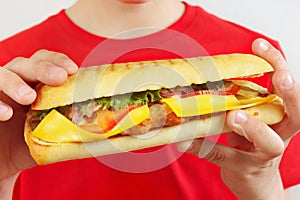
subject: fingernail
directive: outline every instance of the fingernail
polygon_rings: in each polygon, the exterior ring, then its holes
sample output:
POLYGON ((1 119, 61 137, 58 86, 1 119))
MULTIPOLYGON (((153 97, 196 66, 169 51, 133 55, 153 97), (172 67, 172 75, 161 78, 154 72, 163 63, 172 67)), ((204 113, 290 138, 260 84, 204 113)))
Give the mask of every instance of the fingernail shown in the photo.
POLYGON ((248 118, 245 112, 243 111, 238 111, 235 117, 235 123, 240 124, 242 124, 247 121, 248 118))
POLYGON ((32 89, 29 87, 25 85, 21 85, 18 89, 18 95, 22 97, 23 96, 30 95, 28 94, 32 93, 32 89))
POLYGON ((267 51, 269 47, 269 46, 265 41, 261 41, 259 45, 259 49, 262 51, 267 51))
POLYGON ((282 87, 286 88, 290 87, 293 83, 293 77, 292 79, 291 75, 287 75, 285 79, 282 84, 282 87))
POLYGON ((3 114, 8 111, 8 107, 2 104, 0 104, 0 114, 3 114))
POLYGON ((63 64, 63 66, 68 68, 66 69, 71 73, 76 73, 78 71, 78 67, 73 61, 69 60, 65 61, 63 64))

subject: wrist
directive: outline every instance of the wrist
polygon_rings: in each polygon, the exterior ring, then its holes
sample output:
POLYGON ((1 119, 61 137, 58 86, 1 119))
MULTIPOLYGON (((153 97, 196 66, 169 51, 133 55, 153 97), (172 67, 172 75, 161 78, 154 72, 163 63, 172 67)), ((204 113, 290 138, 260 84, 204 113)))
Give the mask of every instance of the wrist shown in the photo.
POLYGON ((250 194, 237 195, 239 200, 284 200, 288 199, 282 183, 281 177, 279 171, 272 177, 271 181, 270 181, 265 184, 257 184, 256 190, 255 187, 252 190, 254 191, 250 191, 250 194))

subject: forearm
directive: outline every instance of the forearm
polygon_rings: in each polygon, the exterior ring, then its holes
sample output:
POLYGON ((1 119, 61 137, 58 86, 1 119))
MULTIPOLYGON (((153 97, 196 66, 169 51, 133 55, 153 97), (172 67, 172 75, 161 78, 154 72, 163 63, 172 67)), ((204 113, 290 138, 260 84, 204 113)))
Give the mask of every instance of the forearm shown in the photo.
POLYGON ((0 194, 1 200, 10 200, 12 199, 14 186, 18 176, 18 174, 10 178, 4 180, 0 182, 0 194))

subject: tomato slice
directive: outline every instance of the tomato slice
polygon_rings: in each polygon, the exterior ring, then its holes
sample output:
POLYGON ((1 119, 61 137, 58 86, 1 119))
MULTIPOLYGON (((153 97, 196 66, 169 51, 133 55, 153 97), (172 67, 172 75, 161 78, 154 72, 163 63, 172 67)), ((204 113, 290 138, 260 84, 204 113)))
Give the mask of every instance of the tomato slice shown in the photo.
POLYGON ((226 95, 236 95, 240 89, 242 87, 238 85, 233 85, 230 90, 226 91, 225 92, 226 95))
POLYGON ((109 109, 101 110, 97 111, 97 117, 99 128, 100 128, 102 133, 108 132, 110 130, 116 126, 118 122, 119 122, 131 111, 141 106, 139 105, 133 105, 129 107, 115 111, 107 110, 109 109))

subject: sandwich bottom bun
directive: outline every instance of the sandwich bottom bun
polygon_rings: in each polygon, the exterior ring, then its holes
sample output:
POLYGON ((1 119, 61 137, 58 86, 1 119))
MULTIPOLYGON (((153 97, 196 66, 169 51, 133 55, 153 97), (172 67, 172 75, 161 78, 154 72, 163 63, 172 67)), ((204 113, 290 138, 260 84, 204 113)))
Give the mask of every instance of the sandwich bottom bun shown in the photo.
MULTIPOLYGON (((231 131, 225 123, 225 113, 221 114, 213 114, 209 117, 193 121, 171 127, 167 127, 151 131, 144 135, 136 136, 122 135, 108 139, 91 142, 81 143, 50 143, 39 139, 32 136, 32 133, 30 121, 31 113, 29 112, 25 122, 24 133, 25 139, 30 150, 32 156, 37 163, 37 164, 42 165, 69 160, 86 158, 131 151, 172 143, 208 136, 214 135, 231 131)), ((245 109, 244 109, 248 114, 257 118, 270 125, 280 122, 282 120, 284 113, 284 108, 282 102, 278 99, 272 102, 245 109)))

